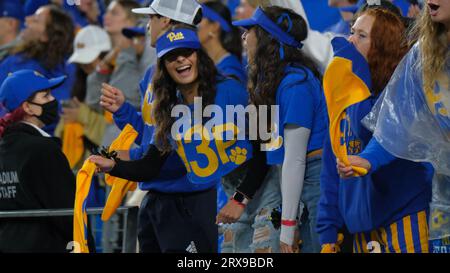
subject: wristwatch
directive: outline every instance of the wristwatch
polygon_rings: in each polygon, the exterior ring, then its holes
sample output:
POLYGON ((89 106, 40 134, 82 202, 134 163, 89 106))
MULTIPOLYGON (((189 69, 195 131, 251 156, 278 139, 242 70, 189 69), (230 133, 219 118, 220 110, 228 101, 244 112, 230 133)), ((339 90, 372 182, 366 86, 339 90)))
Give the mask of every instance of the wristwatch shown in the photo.
POLYGON ((239 192, 235 192, 233 196, 232 195, 232 199, 244 205, 247 205, 248 204, 250 200, 243 194, 239 192))

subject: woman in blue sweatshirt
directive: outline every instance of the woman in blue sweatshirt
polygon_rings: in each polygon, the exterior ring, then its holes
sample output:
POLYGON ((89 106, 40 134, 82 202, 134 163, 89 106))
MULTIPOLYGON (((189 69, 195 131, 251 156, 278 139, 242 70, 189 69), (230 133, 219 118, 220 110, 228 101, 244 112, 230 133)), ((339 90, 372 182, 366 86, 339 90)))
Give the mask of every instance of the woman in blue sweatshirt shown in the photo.
MULTIPOLYGON (((364 176, 340 179, 336 167, 336 158, 333 153, 331 139, 327 138, 324 148, 323 164, 321 178, 321 186, 322 194, 319 206, 317 230, 323 247, 327 245, 334 249, 337 240, 338 230, 345 225, 354 238, 354 252, 428 252, 427 227, 428 202, 431 196, 431 179, 434 171, 429 165, 398 159, 383 167, 364 176)), ((395 14, 379 8, 370 8, 360 14, 352 28, 352 34, 349 39, 351 44, 346 45, 348 50, 357 50, 354 56, 364 57, 368 64, 371 76, 365 82, 370 91, 370 97, 347 108, 340 123, 341 138, 340 142, 346 146, 348 154, 353 155, 361 153, 372 138, 372 133, 361 124, 361 120, 368 114, 393 73, 395 68, 408 49, 404 37, 404 24, 395 14)), ((353 72, 358 68, 357 57, 353 60, 353 72)))
MULTIPOLYGON (((389 84, 384 91, 383 99, 379 100, 366 120, 370 129, 374 131, 374 138, 359 156, 348 157, 350 165, 363 167, 375 172, 399 158, 409 159, 418 162, 430 162, 436 171, 433 180, 432 199, 430 205, 429 237, 433 253, 450 253, 450 115, 450 94, 449 90, 450 76, 449 40, 450 1, 435 1, 427 5, 415 29, 420 40, 412 49, 398 67, 389 84)), ((352 171, 341 164, 339 168, 341 175, 345 177, 352 175, 352 171)))
MULTIPOLYGON (((185 166, 179 156, 173 151, 169 155, 158 176, 148 181, 142 181, 138 183, 140 189, 148 192, 142 201, 139 212, 138 239, 141 253, 158 252, 165 252, 185 249, 199 228, 204 228, 203 236, 197 237, 196 245, 204 245, 203 241, 217 242, 217 229, 213 221, 207 225, 200 221, 193 222, 190 214, 181 214, 168 220, 160 212, 162 208, 176 208, 180 206, 196 215, 201 215, 205 219, 214 219, 216 212, 215 208, 211 202, 215 195, 216 181, 203 184, 193 184, 187 179, 185 166), (211 203, 211 206, 198 206, 193 209, 191 205, 199 202, 211 203), (171 234, 178 234, 176 238, 171 234)), ((103 98, 101 104, 108 111, 112 112, 115 124, 122 130, 129 123, 139 134, 135 142, 139 147, 119 152, 121 160, 137 160, 143 157, 150 146, 155 127, 155 121, 152 114, 155 96, 152 82, 157 65, 150 65, 139 84, 141 95, 141 112, 137 111, 135 107, 125 99, 123 91, 104 84, 102 92, 103 98), (103 103, 109 99, 116 99, 113 104, 103 103)), ((151 47, 156 47, 157 39, 176 24, 182 24, 177 16, 167 17, 158 15, 151 15, 148 22, 151 47)), ((192 22, 187 21, 183 23, 190 25, 198 24, 200 20, 196 13, 191 16, 192 22)), ((132 11, 139 13, 154 13, 153 9, 145 8, 132 11)), ((217 248, 215 242, 207 251, 215 252, 217 248)), ((199 251, 206 251, 203 246, 196 249, 199 251)), ((167 210, 164 214, 171 214, 167 210)), ((177 213, 178 209, 172 214, 177 213)))
MULTIPOLYGON (((232 139, 226 142, 221 140, 217 135, 221 131, 225 133, 230 131, 229 126, 225 127, 219 115, 215 116, 214 139, 210 139, 202 135, 201 139, 197 138, 198 128, 203 128, 199 132, 209 133, 208 122, 204 124, 206 120, 194 118, 194 125, 191 118, 195 112, 204 108, 195 109, 195 98, 200 97, 207 106, 214 103, 224 112, 227 105, 245 105, 248 100, 246 91, 236 80, 217 77, 217 72, 212 61, 201 48, 196 32, 192 28, 185 26, 175 26, 158 38, 156 45, 158 56, 158 63, 154 77, 155 111, 142 114, 149 115, 155 120, 144 120, 155 125, 153 136, 153 141, 148 147, 148 151, 142 159, 128 162, 118 160, 116 163, 107 159, 98 157, 91 157, 91 160, 104 170, 111 170, 107 166, 116 165, 111 174, 118 177, 126 177, 134 181, 149 181, 161 174, 162 166, 167 163, 173 150, 176 153, 185 169, 185 174, 191 183, 206 186, 209 193, 220 178, 233 171, 250 158, 252 154, 251 145, 248 141, 232 139), (179 118, 172 118, 172 113, 178 113, 179 118)), ((188 222, 176 228, 190 229, 197 228, 190 233, 190 237, 200 252, 212 252, 217 250, 217 228, 211 214, 216 212, 215 206, 209 205, 211 201, 216 199, 214 190, 214 195, 208 194, 209 199, 190 203, 192 207, 187 207, 181 213, 198 224, 193 225, 188 222), (191 213, 199 208, 203 208, 208 213, 191 213), (207 232, 209 242, 199 240, 207 232), (215 227, 215 238, 209 236, 215 227)), ((182 237, 184 232, 170 232, 166 230, 160 230, 167 236, 172 236, 174 241, 182 237)), ((161 248, 162 251, 183 251, 191 241, 183 241, 184 246, 178 244, 176 249, 161 248)), ((179 184, 191 192, 195 189, 188 183, 184 185, 179 184)), ((158 192, 157 196, 169 196, 175 193, 164 193, 158 192)), ((160 213, 159 217, 174 214, 167 211, 160 213)), ((202 192, 181 194, 184 196, 202 194, 202 192)), ((165 169, 164 173, 168 175, 175 175, 165 169)), ((171 207, 184 206, 181 203, 171 207)), ((152 197, 148 202, 154 202, 152 197)))

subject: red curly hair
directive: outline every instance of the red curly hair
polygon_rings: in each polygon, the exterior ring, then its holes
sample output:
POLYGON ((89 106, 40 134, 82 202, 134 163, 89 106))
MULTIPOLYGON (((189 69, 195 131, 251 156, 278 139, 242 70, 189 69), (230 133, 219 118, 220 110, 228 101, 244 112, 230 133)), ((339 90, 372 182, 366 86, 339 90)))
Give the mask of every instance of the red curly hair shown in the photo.
POLYGON ((370 8, 361 13, 359 16, 364 15, 369 15, 375 17, 371 32, 371 43, 368 55, 368 61, 372 77, 372 90, 375 95, 377 95, 383 91, 390 79, 397 66, 403 57, 409 50, 405 25, 399 17, 393 13, 385 9, 377 8, 370 8))
POLYGON ((13 111, 7 114, 2 118, 0 118, 0 138, 3 136, 6 129, 8 127, 22 120, 23 120, 26 115, 26 113, 21 106, 13 111))

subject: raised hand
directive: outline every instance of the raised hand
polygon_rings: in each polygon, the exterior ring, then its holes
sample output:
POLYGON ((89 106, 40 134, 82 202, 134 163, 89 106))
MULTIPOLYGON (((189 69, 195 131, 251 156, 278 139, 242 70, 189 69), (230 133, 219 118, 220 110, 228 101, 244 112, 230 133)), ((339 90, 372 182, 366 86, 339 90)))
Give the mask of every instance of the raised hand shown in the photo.
POLYGON ((125 97, 122 91, 112 86, 105 83, 102 86, 101 92, 102 94, 100 98, 100 105, 107 111, 113 113, 117 112, 118 109, 123 105, 125 101, 125 97))
POLYGON ((337 160, 337 169, 340 176, 340 177, 345 178, 349 178, 354 176, 355 174, 354 170, 353 170, 352 166, 356 167, 360 167, 365 169, 369 171, 371 169, 371 165, 370 162, 363 158, 358 156, 348 156, 348 158, 350 165, 348 166, 346 165, 338 159, 337 160))
POLYGON ((113 169, 115 165, 115 161, 111 159, 106 158, 101 156, 96 155, 92 155, 87 159, 91 162, 96 164, 97 168, 96 172, 99 173, 105 173, 109 172, 113 169))

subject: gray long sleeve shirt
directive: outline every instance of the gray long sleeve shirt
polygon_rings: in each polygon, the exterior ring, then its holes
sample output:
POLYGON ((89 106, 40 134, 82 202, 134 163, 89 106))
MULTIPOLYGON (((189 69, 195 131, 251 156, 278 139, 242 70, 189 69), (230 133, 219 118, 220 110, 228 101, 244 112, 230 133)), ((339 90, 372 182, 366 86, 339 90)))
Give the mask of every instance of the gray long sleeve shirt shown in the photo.
MULTIPOLYGON (((306 160, 307 148, 310 135, 310 130, 306 128, 287 124, 284 130, 284 137, 285 154, 282 169, 281 187, 282 197, 282 219, 289 220, 295 220, 298 214, 298 209, 303 186, 306 167, 306 160)), ((296 226, 286 226, 282 225, 281 228, 280 241, 281 241, 291 246, 294 242, 294 237, 296 226)))

